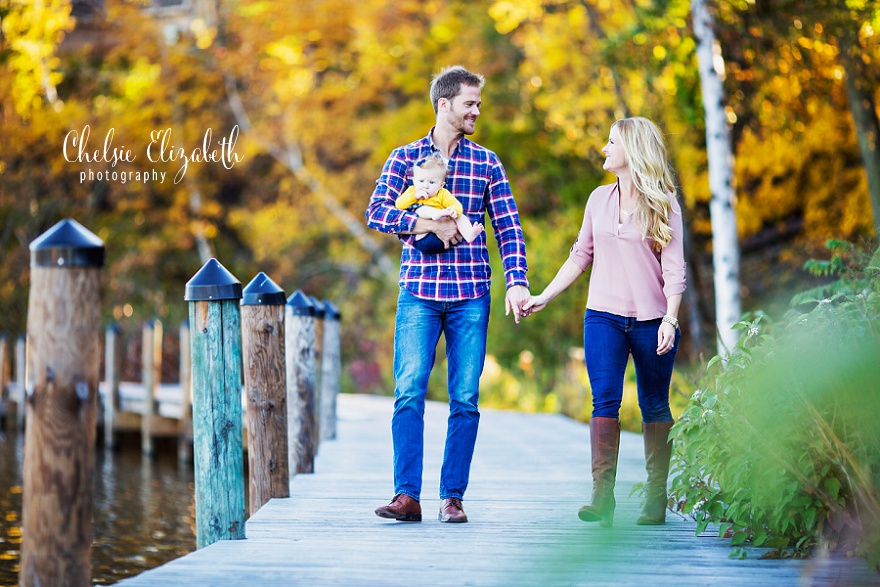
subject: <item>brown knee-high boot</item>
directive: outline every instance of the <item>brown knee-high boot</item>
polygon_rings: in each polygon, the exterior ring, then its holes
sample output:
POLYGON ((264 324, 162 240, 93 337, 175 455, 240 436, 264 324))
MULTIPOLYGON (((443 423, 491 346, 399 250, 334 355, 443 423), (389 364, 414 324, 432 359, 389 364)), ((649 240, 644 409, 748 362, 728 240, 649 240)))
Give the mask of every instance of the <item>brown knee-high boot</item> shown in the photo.
POLYGON ((672 442, 668 440, 669 434, 674 422, 665 422, 647 423, 643 422, 644 442, 647 474, 646 491, 646 502, 641 515, 637 520, 638 525, 655 525, 664 524, 665 520, 668 500, 667 491, 667 483, 672 447, 672 442))
POLYGON ((599 417, 593 417, 590 422, 591 449, 593 486, 591 504, 580 508, 578 514, 581 521, 592 522, 598 521, 602 527, 612 527, 616 503, 614 492, 619 449, 620 435, 619 420, 615 418, 599 417))

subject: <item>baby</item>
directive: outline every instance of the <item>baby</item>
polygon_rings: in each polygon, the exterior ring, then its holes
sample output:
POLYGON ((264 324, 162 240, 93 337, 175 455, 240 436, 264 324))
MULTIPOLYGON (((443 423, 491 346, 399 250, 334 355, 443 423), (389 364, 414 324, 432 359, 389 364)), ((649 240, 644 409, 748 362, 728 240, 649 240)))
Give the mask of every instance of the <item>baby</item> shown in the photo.
MULTIPOLYGON (((481 223, 471 223, 464 213, 462 204, 447 190, 443 186, 447 172, 446 165, 438 155, 431 155, 418 160, 413 166, 413 184, 395 202, 396 207, 403 210, 412 209, 422 218, 436 220, 448 216, 455 220, 459 232, 468 243, 473 242, 485 229, 481 223)), ((441 240, 433 233, 417 234, 413 246, 424 253, 433 254, 443 252, 445 248, 441 240)))

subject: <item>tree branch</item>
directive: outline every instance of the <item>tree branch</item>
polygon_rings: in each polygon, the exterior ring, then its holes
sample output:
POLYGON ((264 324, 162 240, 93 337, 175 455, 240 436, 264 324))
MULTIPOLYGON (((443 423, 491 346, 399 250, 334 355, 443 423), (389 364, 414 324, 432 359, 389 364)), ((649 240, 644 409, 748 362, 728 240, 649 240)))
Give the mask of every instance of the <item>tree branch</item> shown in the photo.
MULTIPOLYGON (((382 249, 380 245, 369 233, 363 224, 341 204, 335 196, 308 170, 304 164, 301 150, 298 145, 286 145, 282 146, 271 144, 257 134, 257 143, 275 159, 293 173, 295 177, 307 187, 336 219, 340 221, 349 233, 371 256, 384 278, 396 281, 398 274, 397 266, 382 249)), ((234 79, 228 73, 224 75, 227 92, 228 103, 238 124, 242 131, 256 131, 244 105, 234 79)))

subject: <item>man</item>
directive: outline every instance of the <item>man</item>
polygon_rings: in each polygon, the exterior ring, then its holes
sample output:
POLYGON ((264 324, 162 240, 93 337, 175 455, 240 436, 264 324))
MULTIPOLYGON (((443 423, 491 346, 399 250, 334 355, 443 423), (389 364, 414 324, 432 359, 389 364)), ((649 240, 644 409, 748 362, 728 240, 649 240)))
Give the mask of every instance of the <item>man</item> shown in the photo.
POLYGON ((369 228, 398 236, 403 243, 394 347, 395 402, 392 423, 395 495, 391 503, 374 511, 378 516, 401 521, 421 521, 420 493, 422 480, 424 411, 429 376, 434 363, 436 345, 442 332, 446 339, 450 412, 440 486, 440 522, 467 522, 461 501, 467 487, 479 420, 478 387, 485 359, 490 300, 490 270, 485 232, 471 243, 463 242, 453 218, 434 220, 419 217, 415 212, 395 209, 395 200, 412 183, 413 163, 431 154, 439 155, 447 164, 446 188, 459 200, 472 222, 481 221, 487 212, 493 225, 504 267, 507 289, 505 301, 507 315, 512 311, 517 324, 522 314, 522 306, 529 298, 525 244, 514 198, 504 169, 496 154, 464 137, 474 133, 476 120, 480 113, 483 77, 456 66, 443 70, 432 79, 430 94, 437 122, 426 137, 394 150, 386 161, 366 213, 369 228), (423 253, 413 247, 414 235, 432 233, 442 244, 437 254, 423 253))

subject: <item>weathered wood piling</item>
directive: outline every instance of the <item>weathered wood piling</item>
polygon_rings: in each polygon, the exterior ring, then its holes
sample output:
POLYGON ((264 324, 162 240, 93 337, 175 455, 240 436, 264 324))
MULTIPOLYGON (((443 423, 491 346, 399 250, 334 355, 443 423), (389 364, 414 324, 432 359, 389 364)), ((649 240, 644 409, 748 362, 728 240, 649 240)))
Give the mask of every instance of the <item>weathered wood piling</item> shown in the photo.
POLYGON ((178 461, 182 463, 188 463, 191 459, 189 446, 192 435, 192 376, 190 330, 188 320, 184 320, 179 327, 179 380, 181 391, 181 415, 178 425, 178 461))
POLYGON ((26 411, 26 383, 27 361, 27 339, 26 335, 22 335, 17 338, 15 346, 15 391, 16 413, 15 421, 16 425, 19 430, 23 429, 26 411))
POLYGON ((116 446, 114 424, 118 407, 118 402, 122 348, 121 329, 118 323, 113 323, 107 327, 105 337, 105 380, 107 387, 103 402, 104 432, 104 448, 112 451, 116 446))
POLYGON ((315 401, 314 408, 316 412, 316 425, 313 431, 314 436, 313 443, 317 452, 320 444, 321 434, 320 425, 321 427, 320 407, 322 403, 321 393, 322 391, 322 370, 325 314, 325 308, 323 302, 318 299, 314 296, 309 296, 309 299, 312 303, 315 309, 314 317, 315 325, 314 355, 315 367, 315 401))
POLYGON ((336 439, 336 427, 337 399, 340 389, 341 363, 341 345, 340 312, 333 303, 326 299, 324 303, 325 313, 321 368, 320 419, 319 429, 321 439, 336 439))
POLYGON ((315 383, 315 309, 309 297, 297 289, 288 299, 285 309, 286 322, 285 345, 288 397, 288 431, 290 474, 314 472, 314 461, 316 453, 317 425, 315 383))
POLYGON ((262 271, 244 288, 242 303, 242 351, 244 367, 244 385, 246 394, 249 477, 249 509, 251 516, 271 498, 289 497, 289 464, 288 443, 284 308, 286 303, 285 292, 262 271))
POLYGON ((104 260, 104 242, 73 219, 65 219, 31 243, 31 284, 28 309, 28 375, 25 390, 27 419, 25 445, 23 503, 23 538, 20 563, 20 584, 24 587, 52 585, 87 586, 91 584, 91 559, 95 428, 100 345, 100 275, 104 260))
POLYGON ((161 381, 163 325, 158 319, 145 321, 142 332, 142 378, 144 389, 144 407, 141 423, 142 427, 141 431, 142 451, 144 455, 152 456, 154 451, 153 436, 153 425, 156 408, 156 393, 161 381))
POLYGON ((8 403, 6 395, 9 379, 10 370, 9 351, 9 339, 7 333, 0 333, 0 414, 5 418, 7 417, 6 410, 8 403))

